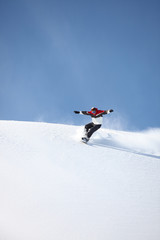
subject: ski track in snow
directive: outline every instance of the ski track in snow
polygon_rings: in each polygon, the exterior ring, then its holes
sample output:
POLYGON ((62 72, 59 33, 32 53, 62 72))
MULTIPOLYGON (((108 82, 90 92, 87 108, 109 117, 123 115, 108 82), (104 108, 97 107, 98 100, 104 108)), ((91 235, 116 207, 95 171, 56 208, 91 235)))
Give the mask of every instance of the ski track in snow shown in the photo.
POLYGON ((141 132, 127 132, 105 129, 101 129, 94 134, 88 144, 84 144, 80 140, 83 133, 83 127, 69 125, 27 122, 5 121, 0 121, 0 240, 54 240, 107 240, 160 240, 160 129, 151 129, 141 132))

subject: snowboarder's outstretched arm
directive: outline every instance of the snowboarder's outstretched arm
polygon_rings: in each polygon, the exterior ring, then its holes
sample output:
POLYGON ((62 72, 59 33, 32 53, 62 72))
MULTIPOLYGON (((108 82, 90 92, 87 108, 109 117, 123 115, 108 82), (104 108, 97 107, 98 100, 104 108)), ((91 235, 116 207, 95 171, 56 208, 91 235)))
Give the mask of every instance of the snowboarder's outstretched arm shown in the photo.
POLYGON ((89 115, 91 114, 87 111, 74 111, 75 114, 81 114, 85 115, 89 115))

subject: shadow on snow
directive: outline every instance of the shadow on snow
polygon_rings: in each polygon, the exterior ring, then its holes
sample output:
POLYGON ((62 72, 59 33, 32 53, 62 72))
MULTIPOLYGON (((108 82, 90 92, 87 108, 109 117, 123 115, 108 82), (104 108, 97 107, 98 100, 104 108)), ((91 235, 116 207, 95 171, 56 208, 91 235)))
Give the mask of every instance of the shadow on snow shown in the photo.
POLYGON ((97 146, 113 149, 115 150, 127 152, 139 155, 153 158, 160 159, 160 156, 159 156, 152 154, 144 153, 143 150, 139 151, 134 149, 132 149, 129 147, 124 146, 117 142, 113 139, 110 137, 107 138, 103 138, 99 139, 97 138, 90 140, 92 141, 88 143, 88 144, 94 147, 97 146))

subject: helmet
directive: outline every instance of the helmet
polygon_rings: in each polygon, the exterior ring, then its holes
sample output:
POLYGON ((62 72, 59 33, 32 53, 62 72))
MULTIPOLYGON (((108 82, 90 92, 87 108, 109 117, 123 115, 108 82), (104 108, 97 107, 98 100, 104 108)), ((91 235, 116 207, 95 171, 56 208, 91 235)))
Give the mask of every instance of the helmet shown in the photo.
POLYGON ((96 107, 92 107, 91 110, 92 111, 98 109, 96 107))

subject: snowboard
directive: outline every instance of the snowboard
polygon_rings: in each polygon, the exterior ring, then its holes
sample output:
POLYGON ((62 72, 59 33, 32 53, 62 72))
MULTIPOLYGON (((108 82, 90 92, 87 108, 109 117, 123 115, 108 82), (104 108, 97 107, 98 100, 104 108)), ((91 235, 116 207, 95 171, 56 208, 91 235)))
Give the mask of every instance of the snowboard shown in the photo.
POLYGON ((89 141, 86 137, 82 137, 81 140, 82 142, 87 144, 88 140, 89 141))

